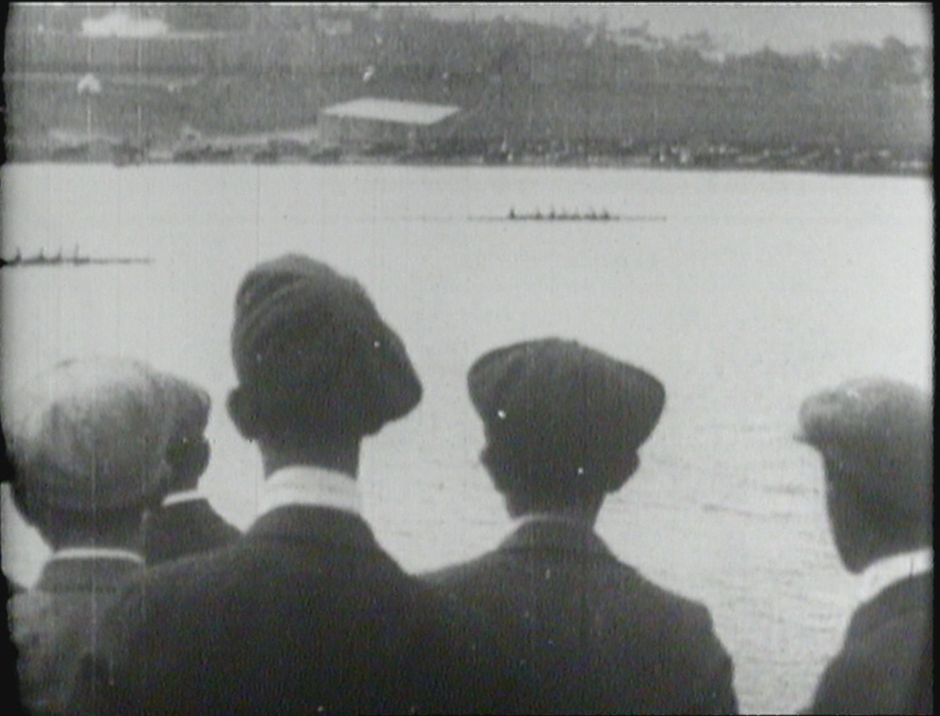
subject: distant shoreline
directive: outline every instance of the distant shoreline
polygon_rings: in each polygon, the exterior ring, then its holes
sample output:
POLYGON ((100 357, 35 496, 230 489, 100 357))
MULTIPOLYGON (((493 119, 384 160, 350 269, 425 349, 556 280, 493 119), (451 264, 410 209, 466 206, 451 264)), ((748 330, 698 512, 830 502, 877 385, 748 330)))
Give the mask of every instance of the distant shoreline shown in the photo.
POLYGON ((148 164, 316 164, 425 166, 642 169, 778 172, 894 176, 932 176, 932 157, 923 147, 861 144, 847 145, 829 141, 789 143, 728 142, 674 138, 614 143, 588 137, 572 141, 520 137, 513 141, 485 135, 471 141, 452 136, 390 141, 370 137, 347 141, 326 141, 319 123, 250 133, 203 133, 190 127, 176 136, 130 136, 125 133, 102 133, 65 125, 18 137, 7 137, 8 161, 15 163, 81 163, 112 164, 120 167, 148 164))
POLYGON ((670 171, 788 173, 801 174, 888 177, 926 178, 932 177, 932 165, 898 168, 873 167, 869 168, 801 166, 772 163, 743 165, 737 164, 715 165, 643 162, 601 158, 586 160, 557 162, 526 159, 508 162, 495 162, 480 158, 441 160, 430 161, 396 157, 379 157, 345 156, 335 160, 326 161, 296 157, 277 158, 260 161, 244 158, 207 157, 203 158, 126 161, 115 161, 104 158, 61 158, 36 156, 29 159, 7 158, 4 163, 10 165, 50 164, 73 165, 101 165, 110 164, 120 168, 136 166, 254 165, 259 166, 381 166, 504 169, 609 169, 670 171))

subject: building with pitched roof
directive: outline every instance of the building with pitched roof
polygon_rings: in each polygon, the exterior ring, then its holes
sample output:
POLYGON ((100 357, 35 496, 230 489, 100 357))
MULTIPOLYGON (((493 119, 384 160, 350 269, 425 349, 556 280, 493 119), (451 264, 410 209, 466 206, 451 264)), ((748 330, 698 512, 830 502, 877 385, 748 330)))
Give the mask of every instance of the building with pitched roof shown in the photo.
POLYGON ((435 140, 447 137, 453 127, 453 119, 460 111, 460 107, 456 106, 373 98, 362 98, 331 106, 321 110, 319 117, 320 144, 354 150, 406 148, 413 151, 435 140))

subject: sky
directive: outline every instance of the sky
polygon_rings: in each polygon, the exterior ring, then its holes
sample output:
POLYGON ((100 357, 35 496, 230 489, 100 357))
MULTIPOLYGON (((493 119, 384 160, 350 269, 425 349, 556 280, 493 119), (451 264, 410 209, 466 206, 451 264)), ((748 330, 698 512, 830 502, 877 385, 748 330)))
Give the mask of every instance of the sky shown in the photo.
POLYGON ((932 45, 932 13, 930 4, 880 3, 587 3, 504 3, 460 3, 444 7, 430 3, 425 8, 440 17, 490 19, 500 15, 534 21, 567 24, 579 17, 591 23, 606 19, 610 28, 637 27, 647 22, 650 35, 677 39, 683 35, 708 31, 722 50, 730 52, 752 52, 767 47, 781 53, 795 53, 811 50, 823 50, 838 42, 865 42, 879 45, 890 35, 910 45, 932 45))

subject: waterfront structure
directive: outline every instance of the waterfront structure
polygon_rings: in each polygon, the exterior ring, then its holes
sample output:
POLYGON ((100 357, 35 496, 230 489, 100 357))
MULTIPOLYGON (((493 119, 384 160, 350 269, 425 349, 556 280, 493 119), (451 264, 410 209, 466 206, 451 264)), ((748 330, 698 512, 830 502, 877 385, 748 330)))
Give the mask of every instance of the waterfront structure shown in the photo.
POLYGON ((320 144, 326 146, 339 146, 345 149, 360 150, 392 146, 415 150, 435 139, 445 137, 453 125, 452 118, 460 112, 460 107, 456 106, 383 99, 366 97, 325 108, 319 114, 320 144))

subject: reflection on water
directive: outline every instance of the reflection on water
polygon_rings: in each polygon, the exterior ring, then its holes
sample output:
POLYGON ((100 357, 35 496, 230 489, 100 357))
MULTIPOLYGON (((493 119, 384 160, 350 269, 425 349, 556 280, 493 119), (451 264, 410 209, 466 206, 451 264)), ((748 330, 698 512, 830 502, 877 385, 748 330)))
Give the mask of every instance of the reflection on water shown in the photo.
MULTIPOLYGON (((471 557, 497 544, 510 525, 477 459, 483 434, 465 391, 465 371, 479 354, 499 344, 550 334, 573 338, 644 367, 663 380, 669 396, 661 424, 641 452, 641 470, 604 508, 597 529, 616 554, 662 584, 709 604, 722 640, 735 658, 737 688, 744 711, 775 712, 804 704, 827 658, 837 650, 857 585, 842 571, 828 536, 820 491, 821 467, 814 452, 791 441, 799 403, 806 394, 852 376, 876 373, 931 385, 931 207, 925 180, 776 174, 459 168, 248 166, 135 167, 23 165, 3 168, 3 255, 80 246, 83 254, 151 256, 152 265, 60 267, 3 272, 3 398, 9 405, 19 382, 63 357, 96 353, 139 357, 205 385, 215 401, 209 428, 214 457, 203 486, 221 512, 244 527, 256 510, 260 459, 237 435, 224 413, 225 394, 235 383, 227 346, 235 287, 251 264, 289 250, 305 252, 359 278, 403 338, 425 385, 425 399, 414 413, 366 442, 361 478, 365 509, 381 542, 411 571, 471 557), (467 216, 503 218, 511 206, 604 206, 617 215, 665 215, 661 223, 468 221, 467 216)), ((44 550, 19 523, 4 519, 4 567, 26 583, 36 574, 44 550)))

